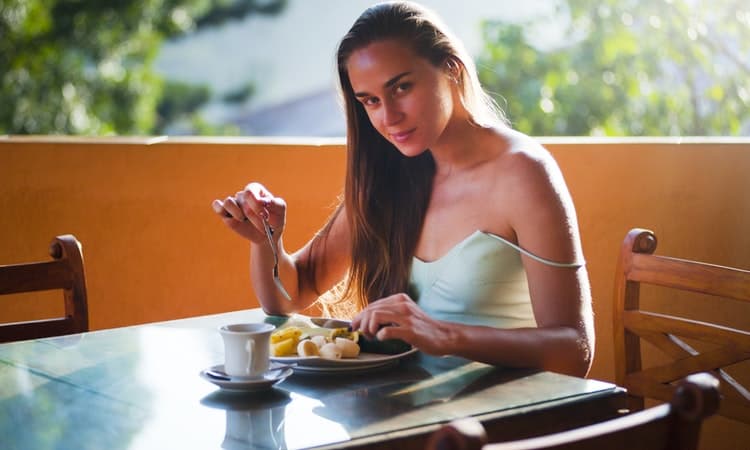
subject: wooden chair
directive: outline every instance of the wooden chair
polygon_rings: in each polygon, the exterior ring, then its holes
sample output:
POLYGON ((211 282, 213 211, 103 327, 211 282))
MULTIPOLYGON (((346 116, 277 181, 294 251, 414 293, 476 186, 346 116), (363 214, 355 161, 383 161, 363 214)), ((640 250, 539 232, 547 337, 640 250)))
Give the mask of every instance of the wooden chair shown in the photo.
POLYGON ((713 307, 720 308, 733 301, 750 302, 750 271, 655 255, 657 240, 653 232, 642 229, 632 229, 623 241, 618 263, 615 284, 614 327, 614 343, 616 383, 628 389, 630 410, 643 410, 644 398, 668 401, 676 390, 673 382, 692 373, 710 371, 720 379, 722 402, 719 414, 745 423, 750 423, 750 392, 725 371, 725 367, 750 359, 750 332, 740 329, 642 310, 640 302, 640 289, 642 284, 656 285, 679 290, 708 294, 713 307), (648 342, 664 353, 669 358, 668 362, 646 368, 642 367, 641 339, 648 342), (691 339, 691 346, 684 339, 691 339))
POLYGON ((0 295, 59 289, 64 290, 65 308, 65 317, 49 319, 0 324, 0 342, 5 342, 63 335, 88 331, 88 316, 86 288, 81 243, 72 235, 63 235, 55 237, 50 245, 49 252, 54 260, 48 261, 8 265, 0 265, 0 295))
POLYGON ((678 387, 671 402, 617 418, 572 430, 527 439, 489 444, 481 424, 473 419, 461 419, 444 426, 432 435, 428 443, 427 450, 540 450, 544 449, 595 450, 692 450, 697 448, 703 420, 714 413, 719 405, 718 379, 707 373, 690 375, 678 387))

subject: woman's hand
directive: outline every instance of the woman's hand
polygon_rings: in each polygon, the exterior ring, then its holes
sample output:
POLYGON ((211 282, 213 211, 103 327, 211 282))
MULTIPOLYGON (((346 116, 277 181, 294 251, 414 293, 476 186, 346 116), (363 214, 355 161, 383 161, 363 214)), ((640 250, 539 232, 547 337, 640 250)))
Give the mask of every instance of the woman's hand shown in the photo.
POLYGON ((251 182, 242 191, 238 191, 234 196, 226 197, 223 201, 217 199, 212 202, 212 207, 228 227, 241 236, 255 243, 263 243, 267 239, 262 221, 267 220, 270 226, 274 231, 274 238, 278 240, 282 233, 285 225, 286 203, 282 198, 276 197, 262 185, 256 182, 251 182))
POLYGON ((352 319, 352 329, 360 331, 368 338, 376 338, 380 340, 393 339, 400 339, 410 344, 425 353, 436 355, 446 354, 448 343, 452 342, 452 333, 448 323, 436 320, 427 315, 408 295, 400 293, 374 301, 352 319))

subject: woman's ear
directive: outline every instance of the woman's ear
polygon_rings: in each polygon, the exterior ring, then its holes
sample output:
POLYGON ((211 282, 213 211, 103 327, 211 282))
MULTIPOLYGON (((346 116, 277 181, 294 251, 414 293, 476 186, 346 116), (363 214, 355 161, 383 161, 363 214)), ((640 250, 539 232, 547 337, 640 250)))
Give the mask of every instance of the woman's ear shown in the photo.
POLYGON ((461 69, 459 64, 454 58, 448 57, 445 62, 445 67, 446 73, 451 82, 457 84, 459 83, 461 69))

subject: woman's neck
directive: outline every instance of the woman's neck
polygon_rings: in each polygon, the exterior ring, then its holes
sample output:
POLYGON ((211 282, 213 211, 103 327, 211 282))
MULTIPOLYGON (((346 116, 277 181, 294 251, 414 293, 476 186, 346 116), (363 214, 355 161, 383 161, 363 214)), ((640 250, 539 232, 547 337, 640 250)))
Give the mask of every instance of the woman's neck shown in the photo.
POLYGON ((430 149, 435 161, 436 171, 435 178, 445 178, 471 170, 489 160, 493 159, 505 146, 497 144, 502 137, 495 128, 484 128, 471 124, 468 120, 461 119, 450 122, 437 144, 430 149))

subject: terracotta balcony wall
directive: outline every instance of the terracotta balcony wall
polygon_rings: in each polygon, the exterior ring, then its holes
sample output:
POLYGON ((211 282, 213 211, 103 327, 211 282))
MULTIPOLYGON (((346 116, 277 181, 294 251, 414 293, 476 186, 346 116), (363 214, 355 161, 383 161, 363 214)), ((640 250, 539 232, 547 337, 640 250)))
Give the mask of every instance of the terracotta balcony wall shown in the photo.
MULTIPOLYGON (((322 225, 336 203, 342 188, 345 158, 343 140, 180 138, 85 138, 0 136, 0 264, 47 258, 45 247, 54 234, 73 233, 83 242, 89 295, 91 327, 99 329, 248 308, 258 306, 248 276, 248 245, 228 231, 209 208, 212 199, 232 194, 251 180, 260 180, 289 203, 288 225, 284 238, 288 250, 297 248, 322 225)), ((632 139, 549 138, 542 141, 558 160, 576 203, 595 304, 598 343, 592 377, 612 381, 611 308, 616 257, 621 240, 632 226, 652 228, 660 238, 659 252, 750 269, 750 139, 632 139)), ((31 314, 42 316, 56 313, 53 298, 41 305, 0 303, 0 316, 10 320, 31 314)), ((696 313, 719 315, 736 325, 750 326, 750 316, 732 311, 713 311, 708 307, 696 313)))

